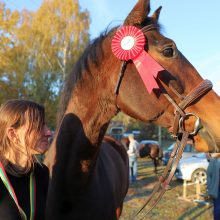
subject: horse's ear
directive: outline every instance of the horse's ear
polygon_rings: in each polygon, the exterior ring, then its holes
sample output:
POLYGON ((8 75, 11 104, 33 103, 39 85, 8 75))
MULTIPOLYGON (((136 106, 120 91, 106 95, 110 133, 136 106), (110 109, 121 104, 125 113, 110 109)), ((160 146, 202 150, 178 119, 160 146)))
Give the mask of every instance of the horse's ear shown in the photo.
POLYGON ((124 22, 124 25, 133 25, 140 24, 145 21, 146 18, 150 11, 150 0, 139 0, 137 4, 134 7, 127 17, 124 22))
POLYGON ((157 24, 159 18, 160 12, 162 8, 162 6, 161 6, 153 13, 152 18, 157 24))

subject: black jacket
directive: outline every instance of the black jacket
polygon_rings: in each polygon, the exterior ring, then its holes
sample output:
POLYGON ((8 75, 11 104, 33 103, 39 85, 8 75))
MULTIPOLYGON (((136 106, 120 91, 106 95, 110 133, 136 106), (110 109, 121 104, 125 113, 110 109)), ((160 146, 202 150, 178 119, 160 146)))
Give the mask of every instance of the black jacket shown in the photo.
MULTIPOLYGON (((47 190, 48 190, 49 174, 49 170, 45 165, 41 165, 36 163, 35 166, 34 171, 36 183, 36 207, 35 220, 44 220, 47 190)), ((15 192, 19 204, 23 210, 26 214, 28 220, 30 219, 30 194, 29 192, 30 174, 25 175, 21 177, 16 177, 11 175, 7 173, 8 177, 15 192)), ((0 220, 20 220, 21 218, 19 211, 14 201, 10 195, 4 184, 0 178, 0 220)))

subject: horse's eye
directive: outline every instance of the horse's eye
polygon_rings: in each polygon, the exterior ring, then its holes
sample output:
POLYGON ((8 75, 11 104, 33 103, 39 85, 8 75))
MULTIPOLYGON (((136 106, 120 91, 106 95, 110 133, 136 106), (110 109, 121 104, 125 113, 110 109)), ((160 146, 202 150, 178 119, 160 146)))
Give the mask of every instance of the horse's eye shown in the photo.
POLYGON ((166 57, 173 57, 174 55, 174 49, 172 48, 165 48, 163 51, 163 55, 166 57))

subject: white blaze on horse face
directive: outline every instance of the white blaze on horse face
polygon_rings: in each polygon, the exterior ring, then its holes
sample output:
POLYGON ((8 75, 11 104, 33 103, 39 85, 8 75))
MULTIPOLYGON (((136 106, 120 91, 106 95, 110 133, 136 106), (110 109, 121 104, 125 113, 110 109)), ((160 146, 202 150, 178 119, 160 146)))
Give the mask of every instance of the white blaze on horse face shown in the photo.
POLYGON ((121 44, 121 46, 123 50, 129 50, 133 48, 135 44, 135 39, 131 36, 126 36, 122 39, 121 44))

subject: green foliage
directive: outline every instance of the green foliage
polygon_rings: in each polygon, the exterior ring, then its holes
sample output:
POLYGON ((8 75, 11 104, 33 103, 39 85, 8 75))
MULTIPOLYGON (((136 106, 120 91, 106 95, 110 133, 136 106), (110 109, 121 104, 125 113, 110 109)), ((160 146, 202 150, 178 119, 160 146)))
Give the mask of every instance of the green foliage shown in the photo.
POLYGON ((78 0, 68 0, 64 1, 56 0, 44 0, 40 8, 35 12, 24 10, 20 12, 11 10, 6 8, 4 3, 0 3, 0 94, 0 101, 1 103, 10 98, 19 98, 30 99, 39 102, 45 106, 49 125, 54 129, 59 94, 66 76, 70 72, 72 67, 88 43, 89 39, 89 15, 88 11, 81 11, 78 0))

